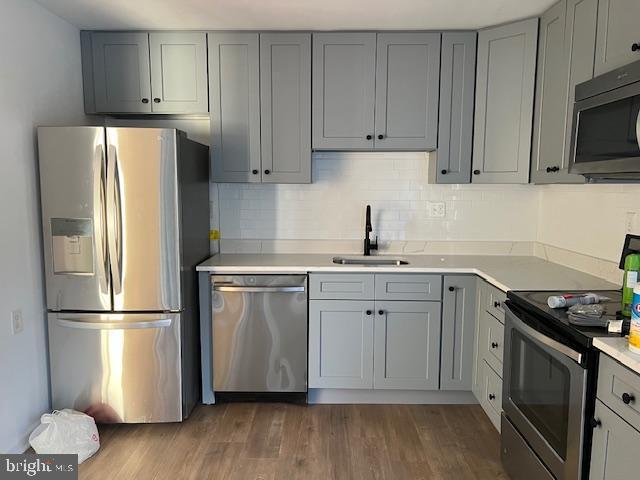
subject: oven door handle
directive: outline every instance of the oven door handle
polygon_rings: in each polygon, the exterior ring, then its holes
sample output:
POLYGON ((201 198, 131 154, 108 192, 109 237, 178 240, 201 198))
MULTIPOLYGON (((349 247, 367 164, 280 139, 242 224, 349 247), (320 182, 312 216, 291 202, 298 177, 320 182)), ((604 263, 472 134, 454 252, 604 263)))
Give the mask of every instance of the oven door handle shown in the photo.
POLYGON ((517 329, 536 341, 542 344, 556 352, 561 354, 573 360, 578 364, 582 364, 582 354, 563 344, 553 339, 548 337, 531 327, 516 316, 514 312, 510 310, 508 306, 505 306, 506 313, 517 329))

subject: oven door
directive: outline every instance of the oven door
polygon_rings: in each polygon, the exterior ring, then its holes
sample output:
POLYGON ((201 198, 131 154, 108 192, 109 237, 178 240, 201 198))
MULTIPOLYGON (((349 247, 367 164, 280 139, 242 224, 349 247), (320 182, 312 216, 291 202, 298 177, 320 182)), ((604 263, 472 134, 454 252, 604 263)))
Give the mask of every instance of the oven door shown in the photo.
POLYGON ((505 345, 503 395, 503 409, 507 417, 557 480, 579 479, 581 474, 584 408, 586 384, 586 370, 581 364, 584 356, 553 337, 542 333, 540 328, 532 326, 536 322, 514 307, 505 306, 505 345))
POLYGON ((596 178, 640 177, 640 81, 579 101, 575 103, 572 137, 573 141, 570 166, 570 172, 596 178))

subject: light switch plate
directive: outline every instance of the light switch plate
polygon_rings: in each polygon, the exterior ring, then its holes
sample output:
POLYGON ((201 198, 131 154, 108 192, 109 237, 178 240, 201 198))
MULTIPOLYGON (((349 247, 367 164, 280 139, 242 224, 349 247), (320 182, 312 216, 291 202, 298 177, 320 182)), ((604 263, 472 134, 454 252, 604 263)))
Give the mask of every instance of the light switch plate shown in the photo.
POLYGON ((446 208, 444 202, 427 202, 427 211, 429 217, 445 217, 446 213, 446 208))
POLYGON ((24 324, 22 315, 22 311, 19 309, 11 312, 11 319, 12 335, 16 335, 20 333, 24 330, 24 324))

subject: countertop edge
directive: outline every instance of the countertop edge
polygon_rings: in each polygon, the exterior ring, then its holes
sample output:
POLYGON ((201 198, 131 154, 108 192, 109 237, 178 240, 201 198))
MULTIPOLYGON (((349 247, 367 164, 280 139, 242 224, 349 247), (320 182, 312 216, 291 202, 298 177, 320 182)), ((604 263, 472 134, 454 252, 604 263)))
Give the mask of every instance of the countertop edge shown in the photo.
POLYGON ((626 337, 604 337, 600 338, 596 337, 593 341, 593 346, 602 352, 636 373, 640 375, 640 355, 634 353, 628 350, 628 341, 626 337))

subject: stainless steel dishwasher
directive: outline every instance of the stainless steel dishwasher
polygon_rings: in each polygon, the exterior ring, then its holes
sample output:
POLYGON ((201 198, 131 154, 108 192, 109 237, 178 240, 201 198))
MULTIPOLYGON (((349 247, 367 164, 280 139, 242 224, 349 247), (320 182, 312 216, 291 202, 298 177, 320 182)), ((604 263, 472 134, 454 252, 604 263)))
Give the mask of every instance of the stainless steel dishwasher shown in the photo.
POLYGON ((211 277, 212 287, 213 359, 213 383, 215 392, 307 392, 307 332, 308 326, 307 275, 215 275, 211 277))

